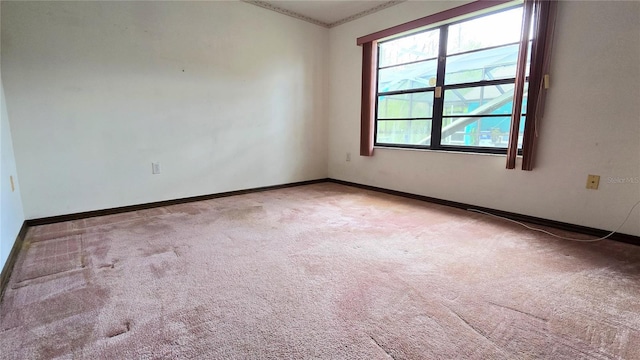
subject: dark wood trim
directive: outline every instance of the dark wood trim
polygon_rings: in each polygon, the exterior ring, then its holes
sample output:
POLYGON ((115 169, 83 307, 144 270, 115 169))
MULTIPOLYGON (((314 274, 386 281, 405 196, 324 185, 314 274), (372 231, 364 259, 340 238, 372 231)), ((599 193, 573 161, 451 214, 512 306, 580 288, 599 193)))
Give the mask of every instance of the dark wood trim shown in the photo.
POLYGON ((546 90, 543 85, 543 79, 549 70, 552 37, 555 23, 556 5, 556 1, 550 0, 531 0, 534 4, 534 27, 535 34, 533 39, 530 70, 528 99, 526 120, 523 138, 523 151, 522 170, 529 171, 533 170, 534 154, 536 138, 535 133, 538 120, 542 117, 546 90))
POLYGON ((34 219, 26 220, 26 226, 35 226, 82 219, 93 217, 117 214, 127 212, 147 209, 199 201, 258 192, 321 183, 329 181, 325 178, 312 180, 284 184, 246 189, 219 193, 196 196, 184 198, 141 204, 98 210, 34 219))
MULTIPOLYGON (((515 84, 509 138, 507 150, 506 169, 515 169, 518 147, 519 129, 524 91, 524 87, 526 75, 526 65, 528 56, 529 35, 529 31, 531 24, 531 16, 533 9, 533 5, 532 1, 526 0, 523 8, 521 34, 517 62, 515 84)), ((531 85, 528 89, 531 90, 531 85)))
POLYGON ((373 156, 374 136, 374 122, 375 114, 377 73, 376 69, 377 63, 377 43, 370 42, 363 45, 362 78, 361 111, 361 122, 360 153, 361 156, 373 156))
POLYGON ((3 298, 4 294, 9 282, 10 277, 24 243, 28 226, 25 220, 23 223, 18 234, 8 257, 3 267, 2 271, 0 275, 0 303, 2 303, 3 298))
MULTIPOLYGON (((517 221, 544 226, 552 227, 557 229, 569 231, 592 236, 599 238, 608 235, 610 231, 562 222, 509 212, 473 205, 430 197, 366 185, 335 179, 328 179, 329 182, 340 184, 402 197, 463 209, 473 209, 482 211, 517 221)), ((620 233, 615 233, 608 239, 640 246, 640 237, 632 235, 620 233)))
MULTIPOLYGON (((212 199, 237 195, 321 183, 330 182, 379 192, 462 209, 476 209, 514 220, 525 222, 598 237, 604 236, 610 233, 609 231, 525 215, 436 198, 377 187, 329 178, 313 180, 270 186, 205 195, 150 203, 93 211, 36 219, 25 220, 13 248, 2 272, 2 285, 4 290, 5 275, 8 279, 8 269, 12 268, 13 264, 9 265, 10 260, 15 261, 24 240, 28 227, 99 216, 109 215, 132 211, 212 199)), ((616 232, 610 239, 640 246, 640 237, 616 232)))
POLYGON ((392 27, 364 36, 357 38, 357 45, 361 45, 405 32, 428 26, 439 22, 448 20, 457 17, 513 1, 514 0, 479 0, 474 2, 453 8, 434 14, 392 27))

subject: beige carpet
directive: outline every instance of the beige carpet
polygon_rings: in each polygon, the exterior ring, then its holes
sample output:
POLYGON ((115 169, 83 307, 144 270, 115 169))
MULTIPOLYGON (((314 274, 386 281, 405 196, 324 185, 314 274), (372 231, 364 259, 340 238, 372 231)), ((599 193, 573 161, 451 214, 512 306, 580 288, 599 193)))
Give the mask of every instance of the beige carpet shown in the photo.
POLYGON ((640 359, 640 247, 610 241, 588 244, 558 240, 479 214, 329 183, 323 183, 31 228, 0 308, 0 359, 389 359, 640 359))

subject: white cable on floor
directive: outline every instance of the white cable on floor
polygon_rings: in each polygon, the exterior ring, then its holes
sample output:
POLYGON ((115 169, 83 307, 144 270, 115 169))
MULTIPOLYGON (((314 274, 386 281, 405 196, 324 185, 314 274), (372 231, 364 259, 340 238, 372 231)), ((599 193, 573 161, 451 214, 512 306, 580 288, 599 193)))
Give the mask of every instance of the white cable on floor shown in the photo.
POLYGON ((571 238, 560 236, 545 230, 529 226, 521 222, 517 221, 504 217, 493 214, 483 211, 469 208, 468 211, 470 211, 487 215, 498 218, 515 223, 524 227, 531 230, 541 232, 560 239, 572 241, 583 242, 594 242, 603 240, 608 238, 621 229, 623 225, 627 222, 633 211, 640 204, 639 200, 631 209, 622 223, 613 231, 607 235, 603 237, 594 239, 581 239, 571 238))

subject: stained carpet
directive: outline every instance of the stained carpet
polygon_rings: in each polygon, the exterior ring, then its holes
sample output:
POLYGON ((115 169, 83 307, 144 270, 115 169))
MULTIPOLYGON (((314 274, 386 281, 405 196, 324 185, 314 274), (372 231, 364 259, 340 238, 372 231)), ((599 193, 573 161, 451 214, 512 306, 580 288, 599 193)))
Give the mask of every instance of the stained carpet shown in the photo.
POLYGON ((560 241, 484 215, 330 183, 322 183, 30 228, 0 308, 0 358, 7 359, 521 359, 640 359, 640 247, 609 241, 588 244, 560 241))

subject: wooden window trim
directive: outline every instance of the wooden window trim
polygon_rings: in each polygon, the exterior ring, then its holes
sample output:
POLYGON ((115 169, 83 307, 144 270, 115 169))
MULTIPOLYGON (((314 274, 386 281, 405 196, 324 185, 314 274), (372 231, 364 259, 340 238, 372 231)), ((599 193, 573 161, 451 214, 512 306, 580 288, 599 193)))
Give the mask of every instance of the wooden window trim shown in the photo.
POLYGON ((522 110, 522 101, 524 93, 524 88, 526 76, 526 68, 528 55, 529 35, 529 31, 531 24, 531 16, 533 9, 533 3, 526 0, 523 8, 522 19, 521 36, 517 62, 513 106, 508 145, 507 150, 507 154, 506 169, 515 169, 518 147, 518 141, 520 121, 522 110))
MULTIPOLYGON (((531 55, 528 100, 522 152, 523 157, 522 170, 532 170, 538 121, 542 116, 544 108, 546 89, 545 84, 549 71, 551 47, 557 10, 557 0, 524 0, 523 23, 524 29, 528 30, 532 20, 534 24, 534 31, 531 55)), ((512 2, 514 0, 479 0, 474 2, 460 6, 389 28, 358 38, 356 43, 363 47, 361 122, 361 141, 360 152, 362 156, 373 156, 375 129, 375 111, 377 52, 377 41, 383 39, 469 14, 512 2)), ((518 150, 517 145, 525 77, 529 31, 523 31, 515 84, 514 105, 509 144, 507 148, 507 169, 514 169, 518 150)))
POLYGON ((529 171, 533 170, 535 150, 535 146, 537 135, 537 126, 543 115, 546 95, 548 84, 545 85, 545 76, 548 78, 550 67, 550 61, 557 10, 557 1, 548 1, 534 0, 534 20, 537 27, 534 31, 536 35, 533 41, 532 48, 531 73, 529 87, 529 98, 527 106, 527 117, 523 137, 523 150, 522 170, 529 171))
POLYGON ((361 45, 406 32, 428 26, 433 24, 451 19, 457 17, 480 11, 506 3, 515 1, 513 0, 479 0, 474 2, 463 5, 434 14, 392 27, 364 36, 357 38, 357 45, 361 45))
POLYGON ((362 82, 361 113, 361 128, 360 151, 360 156, 373 156, 374 143, 375 123, 376 86, 377 78, 377 43, 374 41, 363 44, 362 48, 363 52, 362 82))
MULTIPOLYGON (((525 7, 523 13, 523 28, 527 30, 522 33, 516 78, 516 91, 524 84, 525 70, 525 64, 520 61, 526 61, 526 50, 529 40, 532 40, 528 96, 522 152, 523 157, 521 170, 529 171, 533 170, 534 150, 538 123, 543 115, 546 91, 546 87, 543 79, 548 75, 550 63, 551 48, 555 23, 557 4, 557 0, 525 0, 525 7), (530 39, 528 30, 531 22, 534 24, 533 33, 533 39, 530 39)), ((507 158, 506 169, 515 169, 518 132, 520 117, 513 115, 511 125, 511 130, 507 158)), ((521 110, 522 102, 522 94, 515 93, 514 98, 514 115, 516 110, 521 110)))
POLYGON ((392 36, 431 25, 440 22, 486 9, 514 1, 515 0, 480 0, 453 8, 370 34, 357 39, 357 45, 362 46, 363 51, 362 72, 361 117, 360 156, 373 156, 374 146, 375 124, 375 112, 377 53, 377 40, 392 36))

